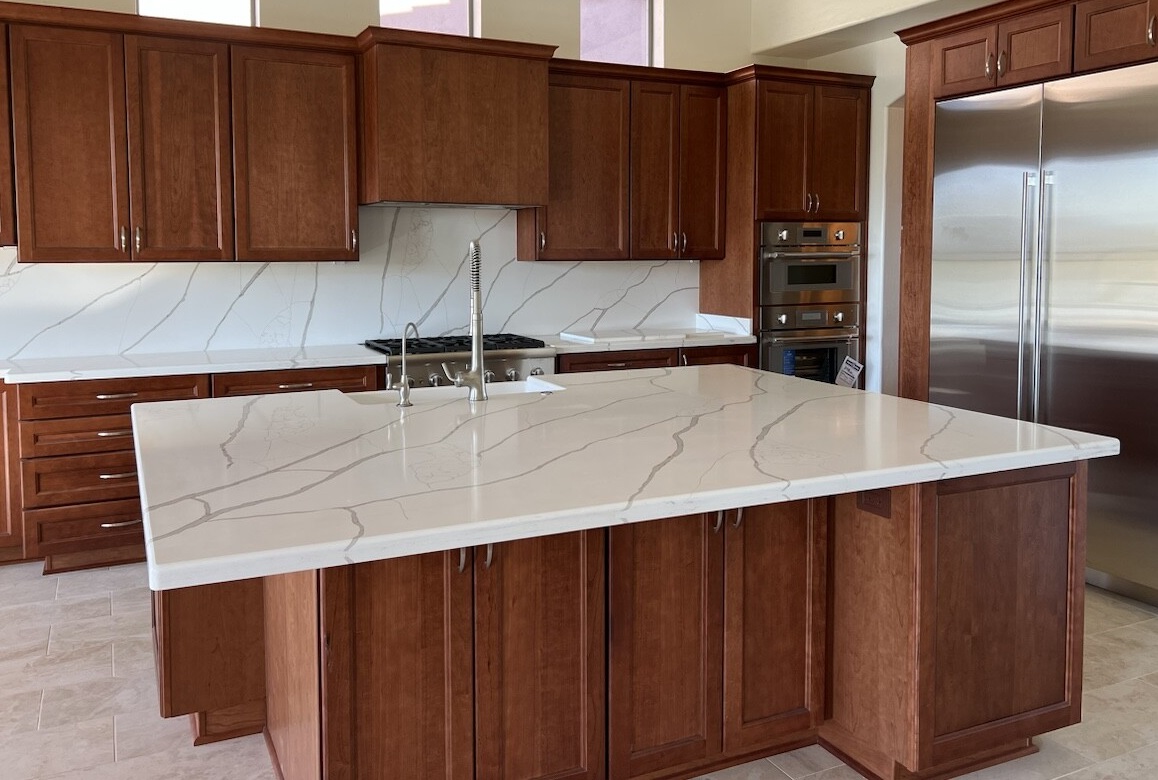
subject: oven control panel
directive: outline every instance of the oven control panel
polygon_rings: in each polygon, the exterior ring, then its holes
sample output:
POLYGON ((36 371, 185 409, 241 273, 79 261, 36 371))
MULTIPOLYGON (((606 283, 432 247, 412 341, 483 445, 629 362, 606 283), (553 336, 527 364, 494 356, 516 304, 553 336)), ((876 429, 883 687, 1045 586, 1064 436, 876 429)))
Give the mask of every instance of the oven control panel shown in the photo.
POLYGON ((766 331, 793 330, 810 330, 822 328, 857 328, 859 324, 860 305, 853 303, 827 304, 761 307, 761 319, 760 330, 766 331))

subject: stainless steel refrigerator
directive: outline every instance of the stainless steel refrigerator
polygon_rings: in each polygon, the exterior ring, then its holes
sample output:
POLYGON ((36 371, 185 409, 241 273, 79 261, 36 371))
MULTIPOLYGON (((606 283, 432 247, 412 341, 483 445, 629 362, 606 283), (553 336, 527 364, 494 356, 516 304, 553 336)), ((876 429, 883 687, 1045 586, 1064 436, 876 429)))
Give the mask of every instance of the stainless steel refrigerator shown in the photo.
POLYGON ((936 116, 930 371, 930 400, 937 403, 1119 437, 1122 443, 1119 457, 1089 461, 1089 528, 1087 580, 1158 605, 1158 63, 939 103, 936 116))

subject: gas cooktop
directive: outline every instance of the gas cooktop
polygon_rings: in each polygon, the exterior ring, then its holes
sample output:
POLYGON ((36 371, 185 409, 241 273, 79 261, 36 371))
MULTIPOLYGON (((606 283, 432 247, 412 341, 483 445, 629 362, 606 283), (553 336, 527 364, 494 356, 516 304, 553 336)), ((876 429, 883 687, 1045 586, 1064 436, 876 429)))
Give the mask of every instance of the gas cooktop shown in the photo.
MULTIPOLYGON (((446 336, 423 338, 412 338, 407 340, 407 354, 469 353, 471 349, 471 337, 465 336, 446 336)), ((484 335, 483 339, 484 351, 527 349, 538 349, 546 346, 545 341, 512 334, 496 334, 484 335)), ((372 339, 365 342, 367 347, 391 356, 401 354, 401 339, 372 339)))

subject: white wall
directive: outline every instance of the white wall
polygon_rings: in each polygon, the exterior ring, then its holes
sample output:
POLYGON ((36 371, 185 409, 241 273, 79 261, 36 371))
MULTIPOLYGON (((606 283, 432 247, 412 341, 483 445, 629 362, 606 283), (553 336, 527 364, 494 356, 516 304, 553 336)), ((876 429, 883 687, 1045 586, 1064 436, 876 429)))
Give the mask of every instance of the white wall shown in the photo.
POLYGON ((379 3, 375 0, 307 0, 257 0, 258 25, 264 27, 346 35, 356 35, 369 26, 380 24, 379 3))
POLYGON ((482 0, 477 22, 482 37, 558 45, 556 56, 575 59, 579 58, 580 21, 579 0, 482 0))
POLYGON ((753 21, 751 29, 751 51, 763 51, 865 23, 878 18, 902 14, 929 5, 938 5, 934 0, 825 0, 821 2, 773 0, 751 0, 753 21))
POLYGON ((752 0, 715 0, 711 3, 700 0, 655 0, 663 3, 664 67, 725 72, 751 64, 753 60, 750 46, 752 17, 752 0))

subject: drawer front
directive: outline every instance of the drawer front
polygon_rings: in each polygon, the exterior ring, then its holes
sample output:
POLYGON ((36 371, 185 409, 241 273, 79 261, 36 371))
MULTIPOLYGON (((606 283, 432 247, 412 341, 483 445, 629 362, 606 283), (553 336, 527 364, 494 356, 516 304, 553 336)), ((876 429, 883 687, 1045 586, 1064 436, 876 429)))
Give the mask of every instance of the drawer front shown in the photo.
POLYGON ((91 455, 83 455, 25 460, 21 461, 22 479, 22 501, 24 509, 133 498, 139 496, 135 457, 132 451, 91 455))
POLYGON ((558 373, 673 367, 677 365, 679 349, 652 349, 610 352, 565 354, 558 356, 558 373))
POLYGON ((212 379, 212 392, 214 397, 237 396, 334 389, 344 392, 358 392, 378 389, 378 366, 365 366, 234 373, 214 375, 212 379))
POLYGON ((116 547, 143 541, 142 514, 140 503, 134 499, 56 508, 31 510, 23 512, 25 529, 33 529, 28 537, 36 549, 30 551, 30 557, 116 547))
POLYGON ((130 415, 112 415, 108 416, 29 421, 19 422, 19 457, 24 458, 35 458, 133 450, 134 442, 130 415))
POLYGON ((32 420, 122 414, 128 414, 131 404, 142 402, 204 398, 209 396, 209 379, 206 375, 176 376, 20 384, 15 386, 19 420, 32 420))

